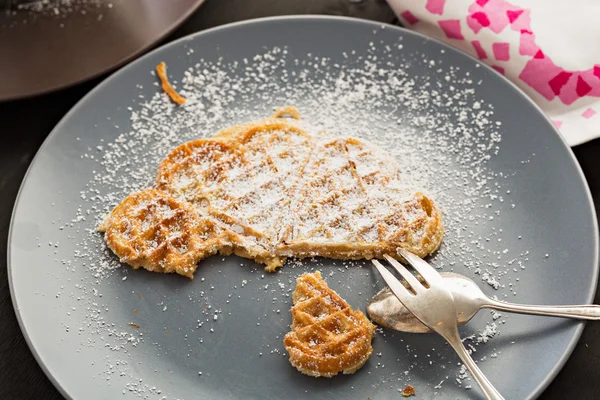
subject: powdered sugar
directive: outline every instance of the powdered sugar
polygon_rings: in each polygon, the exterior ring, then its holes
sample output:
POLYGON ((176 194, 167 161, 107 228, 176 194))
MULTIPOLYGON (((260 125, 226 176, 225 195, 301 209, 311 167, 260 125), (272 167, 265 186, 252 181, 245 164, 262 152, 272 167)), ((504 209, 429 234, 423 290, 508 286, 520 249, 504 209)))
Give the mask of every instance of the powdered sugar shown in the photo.
MULTIPOLYGON (((108 9, 113 8, 113 3, 102 0, 25 0, 7 0, 10 7, 7 12, 11 12, 15 14, 19 11, 24 11, 33 15, 40 14, 61 17, 74 12, 78 12, 84 14, 93 9, 108 9)), ((121 0, 113 0, 116 1, 123 1, 121 0)))
MULTIPOLYGON (((469 227, 492 224, 499 211, 480 207, 478 202, 487 198, 493 201, 503 201, 496 176, 485 168, 486 162, 499 150, 500 134, 491 107, 475 95, 477 83, 469 79, 469 74, 452 67, 442 68, 425 60, 414 60, 441 74, 439 81, 428 77, 409 77, 403 69, 385 67, 384 59, 393 53, 372 46, 369 56, 353 68, 332 63, 329 59, 316 57, 300 60, 291 56, 286 48, 275 48, 242 63, 210 63, 203 60, 185 72, 179 89, 188 100, 185 106, 177 108, 167 101, 165 94, 157 92, 154 97, 131 112, 133 130, 120 136, 114 143, 108 144, 103 156, 106 171, 98 174, 98 180, 113 190, 104 196, 113 200, 123 198, 123 194, 149 186, 158 163, 174 145, 196 137, 205 137, 226 126, 263 117, 271 112, 271 108, 289 103, 298 106, 312 133, 322 131, 333 135, 362 137, 379 145, 392 154, 400 165, 403 183, 425 189, 443 209, 447 231, 444 245, 453 249, 453 263, 459 254, 474 268, 484 265, 484 261, 470 259, 469 254, 484 247, 482 241, 490 239, 469 234, 469 227), (362 112, 366 104, 372 112, 362 112)), ((442 264, 446 254, 443 248, 435 262, 442 264)), ((105 207, 106 212, 116 203, 110 200, 105 207)))
MULTIPOLYGON (((75 240, 80 241, 79 252, 73 259, 84 261, 90 277, 81 295, 90 306, 86 320, 97 345, 123 352, 140 345, 166 353, 157 339, 145 340, 141 332, 128 333, 112 327, 104 318, 102 303, 97 303, 93 290, 103 291, 121 264, 103 247, 102 238, 93 228, 91 218, 97 223, 117 204, 131 192, 151 186, 159 163, 172 148, 186 141, 211 135, 222 128, 269 115, 275 107, 293 104, 302 112, 302 126, 314 133, 363 138, 379 146, 394 157, 389 163, 384 160, 377 167, 383 169, 394 163, 400 164, 400 184, 424 189, 443 210, 446 232, 442 249, 430 260, 435 266, 449 270, 458 262, 472 269, 487 270, 498 286, 499 294, 508 269, 503 264, 512 257, 498 241, 502 235, 494 223, 499 214, 499 202, 510 197, 502 187, 503 176, 488 169, 486 164, 500 149, 501 137, 492 107, 477 95, 477 82, 472 81, 468 72, 416 55, 408 60, 434 72, 430 75, 414 76, 393 60, 393 51, 373 44, 362 58, 347 54, 348 63, 340 65, 327 58, 293 54, 289 48, 273 48, 240 62, 222 60, 214 62, 202 60, 185 71, 180 82, 175 76, 172 81, 188 102, 182 107, 175 107, 158 88, 153 96, 130 108, 131 127, 114 128, 123 131, 114 141, 94 145, 81 157, 99 161, 93 180, 81 192, 81 206, 71 225, 76 228, 83 226, 88 230, 75 240)), ((223 314, 217 315, 207 308, 195 325, 192 335, 218 336, 219 328, 237 308, 249 301, 237 286, 233 288, 222 282, 203 282, 198 279, 193 284, 203 285, 190 298, 193 307, 211 303, 215 292, 226 292, 229 296, 223 314)), ((267 276, 262 279, 277 281, 280 285, 258 284, 258 272, 253 272, 253 278, 240 286, 265 293, 251 298, 255 306, 268 294, 270 308, 286 310, 293 284, 288 275, 267 276)), ((265 329, 264 347, 279 356, 281 337, 272 343, 274 326, 263 323, 258 312, 257 329, 265 329)), ((347 269, 358 268, 355 264, 345 262, 334 268, 343 288, 356 289, 344 277, 347 269)), ((166 315, 178 312, 173 299, 175 294, 154 310, 166 315)), ((237 179, 231 189, 237 196, 251 190, 242 179, 237 179)), ((315 260, 291 261, 286 269, 315 267, 315 260)), ((334 170, 344 167, 344 161, 332 156, 327 167, 334 170)), ((119 285, 135 285, 132 275, 143 273, 126 270, 130 278, 119 285)), ((268 175, 257 175, 258 184, 268 184, 268 175)), ((364 300, 370 297, 369 285, 361 288, 364 300)), ((211 365, 205 365, 203 379, 209 379, 211 365)), ((127 390, 141 390, 145 386, 129 384, 127 390)), ((366 167, 356 171, 366 177, 371 171, 366 167)), ((383 374, 382 380, 395 380, 391 372, 383 374)), ((183 187, 190 183, 182 176, 177 185, 183 187)), ((165 327, 164 332, 177 331, 177 326, 165 327)), ((389 361, 377 367, 389 371, 389 361)), ((72 260, 66 260, 67 268, 74 268, 72 260)), ((423 363, 421 355, 411 366, 423 363)), ((358 218, 353 222, 359 227, 364 221, 358 218)), ((386 188, 382 186, 380 196, 386 196, 386 188)), ((349 191, 349 201, 358 201, 349 191)), ((170 279, 157 275, 152 280, 170 279)), ((138 382, 129 370, 129 379, 138 382)), ((351 149, 350 157, 360 156, 351 149)), ((259 214, 255 222, 262 223, 259 214)))

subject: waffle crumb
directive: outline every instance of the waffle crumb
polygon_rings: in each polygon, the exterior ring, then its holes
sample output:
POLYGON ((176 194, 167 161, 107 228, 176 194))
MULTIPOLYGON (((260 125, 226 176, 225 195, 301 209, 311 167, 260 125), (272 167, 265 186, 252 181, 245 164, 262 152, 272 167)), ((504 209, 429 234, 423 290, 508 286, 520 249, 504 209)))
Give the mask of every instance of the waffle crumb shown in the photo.
POLYGON ((291 331, 285 335, 284 340, 285 347, 289 354, 289 362, 302 373, 314 377, 332 377, 341 372, 345 374, 352 374, 362 367, 372 354, 373 350, 371 343, 376 328, 361 311, 352 309, 336 292, 329 288, 326 282, 321 278, 321 272, 305 273, 297 279, 296 288, 293 294, 292 320, 291 331))
POLYGON ((402 394, 403 397, 408 397, 415 396, 416 394, 416 392, 413 386, 409 385, 407 385, 403 391, 402 394))
POLYGON ((161 81, 161 86, 162 88, 172 101, 180 105, 185 105, 186 99, 181 96, 173 87, 170 83, 167 76, 166 69, 166 62, 162 62, 156 66, 157 75, 161 81))

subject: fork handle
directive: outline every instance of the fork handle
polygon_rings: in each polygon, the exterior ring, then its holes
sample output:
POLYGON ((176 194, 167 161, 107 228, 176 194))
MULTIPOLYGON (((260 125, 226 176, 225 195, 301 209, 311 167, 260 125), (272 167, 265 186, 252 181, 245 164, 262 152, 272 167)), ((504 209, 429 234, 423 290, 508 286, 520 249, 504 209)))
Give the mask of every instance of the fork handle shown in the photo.
POLYGON ((487 304, 484 304, 483 307, 523 314, 528 314, 569 318, 588 320, 600 320, 600 305, 558 306, 549 306, 523 305, 499 301, 489 298, 487 304))
POLYGON ((468 369, 473 377, 480 387, 487 400, 505 400, 489 381, 471 357, 461 341, 457 331, 455 337, 445 338, 454 349, 464 364, 468 369))

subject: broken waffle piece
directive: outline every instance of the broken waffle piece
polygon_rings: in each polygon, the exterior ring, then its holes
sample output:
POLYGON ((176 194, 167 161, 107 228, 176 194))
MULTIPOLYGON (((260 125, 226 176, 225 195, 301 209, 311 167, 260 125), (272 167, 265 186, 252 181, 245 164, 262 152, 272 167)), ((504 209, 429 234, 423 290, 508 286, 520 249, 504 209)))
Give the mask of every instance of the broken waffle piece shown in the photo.
POLYGON ((331 377, 341 372, 345 374, 353 374, 364 365, 373 352, 371 342, 376 328, 361 311, 352 309, 337 293, 330 289, 321 276, 321 272, 317 272, 304 274, 297 279, 296 288, 293 294, 293 306, 291 310, 293 320, 291 326, 292 330, 284 338, 284 345, 290 356, 290 363, 302 373, 313 377, 331 377))
POLYGON ((413 386, 409 385, 407 385, 401 394, 402 394, 403 397, 408 397, 415 396, 416 394, 416 392, 413 386))

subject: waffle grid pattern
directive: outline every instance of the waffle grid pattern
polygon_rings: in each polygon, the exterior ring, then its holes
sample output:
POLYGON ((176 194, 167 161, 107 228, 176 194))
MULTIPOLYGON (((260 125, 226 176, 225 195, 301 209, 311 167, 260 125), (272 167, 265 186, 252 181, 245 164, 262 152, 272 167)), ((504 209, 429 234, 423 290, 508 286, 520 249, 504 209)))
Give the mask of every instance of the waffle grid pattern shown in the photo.
POLYGON ((425 256, 436 250, 441 243, 443 228, 440 211, 426 195, 402 185, 397 162, 380 148, 360 139, 308 134, 298 122, 282 118, 270 118, 254 123, 249 123, 226 129, 209 139, 200 139, 179 145, 160 165, 154 188, 131 195, 115 208, 99 229, 107 233, 105 237, 108 245, 125 263, 159 272, 176 272, 192 278, 198 261, 216 252, 227 254, 234 253, 265 264, 269 272, 285 263, 285 257, 303 257, 320 256, 342 259, 380 258, 383 253, 396 254, 397 247, 404 247, 418 255, 425 256), (152 238, 145 230, 135 229, 136 238, 132 237, 133 228, 141 224, 141 219, 154 226, 154 231, 162 233, 152 238), (173 204, 177 221, 160 213, 160 204, 173 204), (151 218, 142 211, 159 213, 151 218), (188 249, 182 257, 180 249, 188 249), (153 251, 156 247, 165 248, 161 251, 153 251))
POLYGON ((291 310, 293 320, 292 329, 284 338, 284 344, 290 356, 290 363, 301 372, 308 375, 318 377, 330 377, 342 372, 346 374, 352 374, 363 365, 373 352, 371 341, 376 327, 371 324, 363 313, 352 308, 322 280, 321 275, 318 271, 312 274, 305 274, 298 278, 293 298, 294 304, 291 310))

